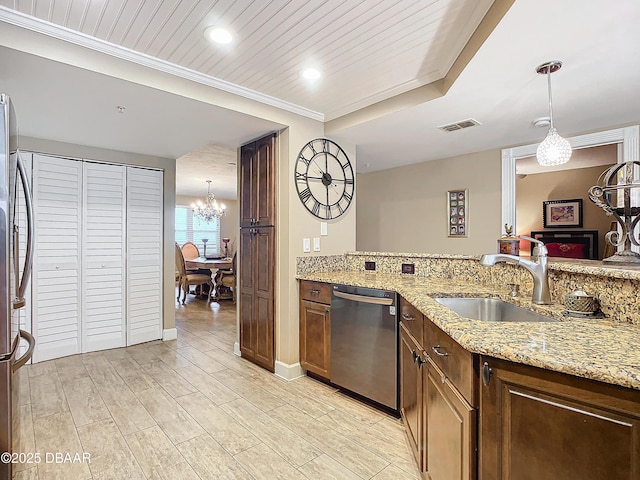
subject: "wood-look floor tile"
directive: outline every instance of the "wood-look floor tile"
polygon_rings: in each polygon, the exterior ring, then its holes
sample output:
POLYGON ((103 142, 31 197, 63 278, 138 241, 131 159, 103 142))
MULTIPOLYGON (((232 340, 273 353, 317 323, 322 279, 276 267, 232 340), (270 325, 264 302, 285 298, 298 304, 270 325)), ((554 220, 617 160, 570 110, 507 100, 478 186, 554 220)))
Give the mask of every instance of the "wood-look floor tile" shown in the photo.
POLYGON ((177 350, 177 352, 188 360, 194 365, 206 372, 211 373, 226 369, 227 367, 218 362, 211 357, 193 347, 189 346, 177 350))
POLYGON ((59 378, 63 383, 84 378, 89 376, 80 355, 72 355, 74 356, 65 357, 55 360, 55 363, 59 378))
POLYGON ((18 393, 18 405, 22 406, 23 405, 30 404, 31 402, 30 379, 27 367, 23 367, 14 372, 12 379, 13 384, 12 388, 16 388, 18 393))
POLYGON ((205 433, 201 426, 189 416, 187 412, 169 395, 159 388, 154 388, 138 392, 136 395, 145 408, 174 444, 180 443, 205 433))
MULTIPOLYGON (((33 427, 33 420, 30 403, 28 404, 19 406, 18 410, 19 420, 17 423, 17 429, 13 430, 13 440, 14 452, 31 453, 36 452, 35 437, 33 427)), ((18 463, 13 465, 13 471, 16 472, 31 469, 32 465, 28 463, 18 463)), ((14 422, 14 428, 16 424, 14 422)))
POLYGON ((149 428, 156 425, 155 421, 130 389, 123 383, 116 383, 115 385, 98 387, 98 390, 104 402, 123 435, 125 435, 149 428))
POLYGON ((148 344, 140 344, 128 348, 128 353, 131 358, 136 361, 140 365, 144 365, 156 361, 157 357, 153 351, 148 344))
POLYGON ((180 397, 176 400, 198 423, 212 437, 228 452, 233 455, 250 448, 260 443, 260 440, 247 429, 241 425, 228 414, 215 405, 212 401, 205 397, 202 393, 198 392, 193 394, 180 397))
POLYGON ((112 419, 107 419, 84 426, 78 428, 78 435, 85 451, 91 454, 90 470, 94 480, 145 480, 144 475, 134 456, 115 423, 112 419))
POLYGON ((170 368, 178 368, 182 367, 193 366, 193 363, 179 353, 177 349, 171 348, 167 348, 162 345, 157 345, 149 348, 156 356, 159 360, 170 368))
POLYGON ((128 352, 128 348, 122 347, 123 348, 118 348, 107 350, 102 351, 103 356, 109 361, 112 361, 124 359, 131 358, 128 352))
POLYGON ((50 360, 42 362, 33 363, 27 367, 28 372, 30 377, 35 377, 41 375, 57 372, 56 366, 54 360, 50 360))
POLYGON ((406 437, 397 435, 389 428, 376 428, 379 422, 375 424, 370 424, 363 422, 347 413, 339 410, 335 410, 317 419, 317 420, 336 432, 353 442, 362 446, 378 456, 408 472, 414 472, 416 463, 414 457, 407 448, 406 437))
POLYGON ((124 381, 117 373, 109 361, 102 355, 93 355, 89 354, 89 356, 82 356, 82 360, 89 375, 98 389, 111 387, 119 384, 124 385, 124 381))
POLYGON ((272 394, 262 388, 257 386, 247 379, 239 376, 233 371, 227 369, 210 374, 223 384, 237 393, 242 397, 258 408, 263 411, 268 411, 283 405, 287 402, 272 394))
POLYGON ((414 467, 413 472, 408 472, 393 465, 390 465, 382 471, 373 477, 372 476, 372 480, 420 480, 420 475, 416 467, 414 467))
POLYGON ((325 454, 318 457, 299 467, 298 470, 300 471, 310 479, 335 480, 362 480, 359 476, 332 458, 325 454))
POLYGON ((12 480, 39 480, 38 474, 38 470, 37 466, 31 466, 30 468, 23 470, 15 472, 13 476, 12 480))
POLYGON ((283 480, 309 480, 306 476, 297 470, 270 448, 264 444, 260 444, 236 455, 233 457, 257 480, 272 480, 276 479, 283 480))
POLYGON ((315 419, 303 413, 290 405, 286 405, 267 413, 275 419, 281 422, 304 439, 355 473, 364 478, 369 478, 378 473, 388 466, 389 462, 358 444, 354 442, 315 419))
POLYGON ((275 420, 243 399, 239 399, 219 407, 226 412, 246 428, 251 430, 261 441, 270 447, 286 460, 294 466, 298 467, 321 455, 322 451, 314 446, 281 423, 275 420))
POLYGON ((181 376, 173 369, 169 367, 158 359, 156 361, 145 364, 142 367, 158 384, 174 398, 191 393, 195 393, 197 389, 181 376))
POLYGON ((217 347, 201 339, 195 335, 190 333, 186 332, 182 334, 182 338, 186 343, 188 345, 202 352, 210 350, 218 348, 217 347))
POLYGON ((49 463, 45 461, 47 453, 54 454, 58 452, 74 456, 78 453, 82 458, 83 450, 70 412, 61 412, 44 417, 34 418, 34 429, 36 448, 43 460, 38 466, 38 474, 40 479, 53 480, 64 480, 87 479, 91 478, 89 464, 84 462, 72 463, 49 463))
POLYGON ((133 392, 136 392, 152 388, 157 384, 152 378, 152 377, 142 370, 138 364, 132 358, 122 358, 109 361, 115 370, 133 392))
POLYGON ((160 427, 157 426, 124 436, 129 447, 143 471, 148 478, 161 478, 161 471, 167 471, 171 466, 186 464, 185 460, 160 427))
MULTIPOLYGON (((35 419, 70 410, 69 409, 64 393, 63 388, 56 371, 47 373, 29 378, 32 409, 32 413, 35 419)), ((56 365, 52 361, 51 365, 56 365)))
POLYGON ((207 433, 201 436, 182 443, 176 446, 201 479, 249 480, 253 479, 244 468, 207 433))
POLYGON ((90 377, 86 377, 63 383, 63 389, 69 405, 76 427, 92 423, 96 421, 102 420, 110 418, 110 414, 105 405, 90 377))
POLYGON ((191 384, 198 391, 204 395, 217 405, 223 404, 233 400, 239 398, 238 394, 208 374, 197 367, 194 366, 190 367, 176 369, 176 372, 191 384))

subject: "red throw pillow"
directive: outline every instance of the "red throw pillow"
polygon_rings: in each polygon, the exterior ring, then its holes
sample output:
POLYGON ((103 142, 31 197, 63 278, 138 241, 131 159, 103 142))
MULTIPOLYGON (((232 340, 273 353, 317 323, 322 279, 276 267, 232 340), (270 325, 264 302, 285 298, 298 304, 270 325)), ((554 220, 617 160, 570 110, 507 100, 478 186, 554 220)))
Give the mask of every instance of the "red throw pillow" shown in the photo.
POLYGON ((546 245, 548 252, 548 256, 553 257, 576 258, 585 258, 585 245, 580 243, 547 243, 546 245))

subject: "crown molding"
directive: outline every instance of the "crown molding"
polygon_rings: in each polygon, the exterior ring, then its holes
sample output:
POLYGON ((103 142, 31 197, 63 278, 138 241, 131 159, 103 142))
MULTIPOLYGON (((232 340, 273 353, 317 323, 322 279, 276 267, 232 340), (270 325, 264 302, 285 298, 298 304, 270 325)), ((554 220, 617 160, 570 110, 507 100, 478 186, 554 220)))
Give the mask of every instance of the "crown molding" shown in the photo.
POLYGON ((0 5, 0 21, 92 50, 101 53, 149 68, 204 85, 305 117, 324 123, 324 114, 306 108, 214 77, 111 43, 22 13, 0 5))

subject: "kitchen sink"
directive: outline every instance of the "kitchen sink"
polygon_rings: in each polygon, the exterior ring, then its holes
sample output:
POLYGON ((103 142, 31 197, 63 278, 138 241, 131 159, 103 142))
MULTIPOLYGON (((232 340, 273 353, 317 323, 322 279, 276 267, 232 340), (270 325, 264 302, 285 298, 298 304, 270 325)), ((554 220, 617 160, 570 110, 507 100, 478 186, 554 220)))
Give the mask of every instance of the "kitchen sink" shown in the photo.
POLYGON ((476 320, 506 322, 554 322, 558 320, 551 317, 539 314, 530 310, 515 305, 495 298, 461 297, 444 297, 433 299, 463 317, 476 320))

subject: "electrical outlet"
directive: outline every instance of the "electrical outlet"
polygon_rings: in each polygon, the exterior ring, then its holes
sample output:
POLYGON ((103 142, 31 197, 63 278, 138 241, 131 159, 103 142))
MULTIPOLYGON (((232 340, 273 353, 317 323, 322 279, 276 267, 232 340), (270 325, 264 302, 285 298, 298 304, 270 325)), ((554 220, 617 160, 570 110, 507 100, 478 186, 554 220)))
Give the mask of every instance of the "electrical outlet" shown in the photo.
POLYGON ((317 238, 313 238, 313 251, 316 252, 320 252, 320 238, 316 237, 317 238))
POLYGON ((414 274, 415 272, 415 268, 413 263, 409 263, 407 264, 403 263, 401 269, 402 273, 407 274, 414 274))
POLYGON ((374 261, 365 261, 365 270, 373 271, 376 269, 376 265, 374 261))
POLYGON ((311 250, 310 238, 303 238, 303 252, 305 253, 309 253, 311 250))

